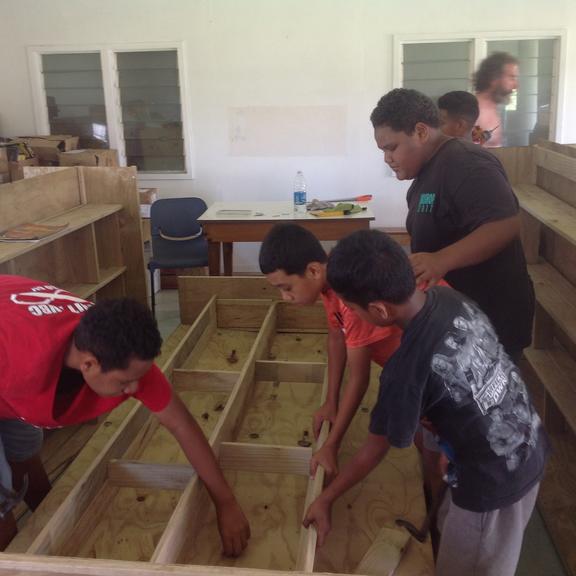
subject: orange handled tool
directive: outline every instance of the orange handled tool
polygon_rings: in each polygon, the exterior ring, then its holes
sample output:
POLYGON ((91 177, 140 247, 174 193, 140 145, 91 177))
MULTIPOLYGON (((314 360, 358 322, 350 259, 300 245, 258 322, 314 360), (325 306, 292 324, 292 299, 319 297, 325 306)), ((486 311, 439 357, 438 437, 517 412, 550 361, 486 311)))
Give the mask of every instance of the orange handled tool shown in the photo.
POLYGON ((322 201, 326 202, 367 202, 372 200, 373 196, 374 195, 369 194, 355 197, 344 198, 324 200, 322 201))

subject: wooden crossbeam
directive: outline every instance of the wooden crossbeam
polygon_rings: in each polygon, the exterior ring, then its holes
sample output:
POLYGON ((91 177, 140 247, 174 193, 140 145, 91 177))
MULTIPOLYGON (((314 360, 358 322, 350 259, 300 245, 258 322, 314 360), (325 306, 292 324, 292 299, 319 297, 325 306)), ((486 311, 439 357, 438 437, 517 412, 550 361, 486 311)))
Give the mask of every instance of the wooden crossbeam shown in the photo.
POLYGON ((519 200, 521 207, 543 224, 553 230, 560 235, 573 244, 576 244, 576 209, 565 202, 548 193, 544 190, 536 186, 527 184, 519 184, 513 187, 515 193, 519 200))
POLYGON ((292 382, 313 383, 322 383, 324 380, 324 375, 326 367, 325 363, 307 362, 271 361, 262 360, 256 362, 255 380, 264 381, 292 382))
POLYGON ((195 475, 195 471, 190 465, 170 464, 153 464, 139 461, 114 459, 108 463, 108 481, 112 486, 164 490, 184 490, 195 475))
POLYGON ((255 472, 286 474, 292 474, 308 476, 309 472, 309 464, 312 452, 311 448, 241 443, 224 442, 220 445, 219 460, 222 470, 244 470, 255 472))

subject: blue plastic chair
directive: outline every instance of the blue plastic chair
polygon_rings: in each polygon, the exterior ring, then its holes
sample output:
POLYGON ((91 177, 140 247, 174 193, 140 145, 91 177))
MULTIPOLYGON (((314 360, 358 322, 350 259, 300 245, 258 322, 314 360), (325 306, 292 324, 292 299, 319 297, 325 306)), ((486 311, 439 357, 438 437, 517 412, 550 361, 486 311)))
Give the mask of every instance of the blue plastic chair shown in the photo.
POLYGON ((205 212, 207 205, 202 199, 194 197, 161 199, 152 204, 150 214, 152 257, 148 264, 148 268, 150 272, 152 311, 155 317, 154 271, 157 269, 203 267, 208 265, 208 244, 197 218, 205 212))

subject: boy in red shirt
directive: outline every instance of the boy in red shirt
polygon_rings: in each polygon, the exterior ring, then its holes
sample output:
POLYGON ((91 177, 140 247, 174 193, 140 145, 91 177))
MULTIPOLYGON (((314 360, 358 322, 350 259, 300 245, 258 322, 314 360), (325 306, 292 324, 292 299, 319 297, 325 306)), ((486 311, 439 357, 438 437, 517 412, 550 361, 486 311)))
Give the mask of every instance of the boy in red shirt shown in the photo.
POLYGON ((363 321, 338 298, 327 283, 326 276, 327 255, 317 238, 309 231, 295 224, 279 224, 273 228, 264 240, 259 255, 260 268, 271 284, 279 289, 285 301, 301 305, 312 305, 321 297, 326 312, 328 323, 328 392, 326 402, 314 415, 313 428, 316 438, 325 419, 333 425, 324 446, 314 454, 311 461, 311 474, 315 474, 318 464, 322 465, 329 477, 337 475, 337 455, 344 435, 368 387, 371 360, 383 366, 399 346, 402 331, 396 327, 378 327, 363 321), (340 401, 340 386, 347 361, 349 368, 348 382, 340 401))
MULTIPOLYGON (((54 286, 26 278, 6 275, 0 277, 0 374, 0 482, 6 491, 20 484, 24 475, 28 473, 30 485, 24 500, 34 509, 50 487, 39 456, 42 440, 42 428, 53 428, 85 422, 111 410, 132 396, 141 401, 173 435, 207 488, 216 507, 219 527, 225 554, 238 555, 246 545, 249 535, 249 526, 200 428, 161 372, 154 364, 154 358, 159 354, 162 341, 154 319, 147 308, 130 299, 101 301, 95 305, 54 286)), ((0 546, 4 549, 17 530, 12 512, 6 510, 0 522, 0 546)))

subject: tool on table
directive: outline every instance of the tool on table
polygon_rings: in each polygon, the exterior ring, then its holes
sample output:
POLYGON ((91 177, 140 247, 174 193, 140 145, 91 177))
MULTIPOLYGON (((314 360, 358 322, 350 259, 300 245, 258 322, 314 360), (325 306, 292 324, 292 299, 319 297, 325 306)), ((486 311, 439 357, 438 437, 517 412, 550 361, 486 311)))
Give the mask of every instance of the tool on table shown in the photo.
POLYGON ((320 209, 313 209, 309 210, 309 213, 317 217, 337 217, 355 214, 366 210, 366 208, 357 204, 341 202, 332 207, 328 207, 320 209))
POLYGON ((28 474, 23 477, 22 485, 19 491, 15 491, 11 489, 8 489, 0 483, 0 496, 4 499, 0 503, 0 518, 3 518, 23 500, 28 488, 29 483, 28 474))
POLYGON ((440 491, 437 497, 431 506, 419 530, 411 523, 404 519, 396 519, 396 525, 404 527, 410 534, 413 537, 421 543, 425 541, 430 531, 431 524, 436 516, 447 490, 450 487, 448 483, 444 482, 440 491))
POLYGON ((373 196, 372 194, 365 194, 367 195, 356 196, 356 197, 343 198, 328 200, 324 200, 327 202, 367 202, 372 200, 373 196))

